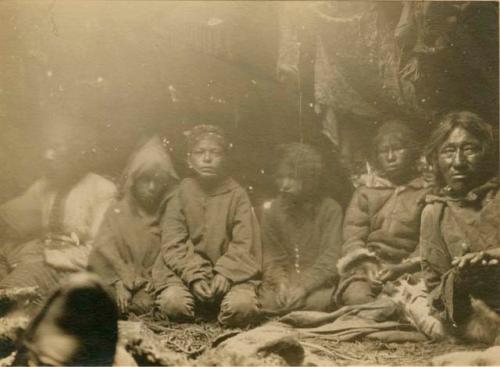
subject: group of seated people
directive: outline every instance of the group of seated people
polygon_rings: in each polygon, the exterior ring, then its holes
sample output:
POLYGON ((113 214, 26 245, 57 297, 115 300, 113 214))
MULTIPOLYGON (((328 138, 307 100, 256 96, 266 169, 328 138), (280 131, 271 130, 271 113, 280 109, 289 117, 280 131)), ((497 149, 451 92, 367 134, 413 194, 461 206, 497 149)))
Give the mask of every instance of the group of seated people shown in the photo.
MULTIPOLYGON (((107 179, 92 173, 70 173, 57 165, 20 196, 0 206, 0 288, 36 286, 42 295, 49 296, 71 272, 88 271, 96 273, 114 299, 122 316, 149 313, 154 317, 186 322, 199 318, 216 318, 224 326, 244 326, 260 322, 265 316, 280 315, 296 310, 331 311, 343 306, 368 303, 380 296, 388 283, 408 274, 425 279, 433 316, 441 320, 454 334, 480 338, 473 330, 473 306, 478 302, 490 311, 494 322, 500 323, 500 275, 499 208, 496 143, 491 127, 474 113, 463 111, 446 114, 428 140, 425 155, 434 173, 433 183, 423 179, 416 168, 421 151, 414 132, 404 122, 392 120, 383 123, 374 139, 375 172, 364 175, 345 213, 325 188, 326 166, 321 154, 312 146, 300 142, 279 146, 274 177, 279 194, 255 213, 246 191, 229 175, 227 159, 230 149, 223 130, 213 125, 196 125, 187 136, 188 163, 192 176, 180 180, 169 155, 158 138, 153 138, 137 150, 128 162, 119 190, 107 179)), ((55 149, 46 157, 55 163, 68 158, 55 149)))

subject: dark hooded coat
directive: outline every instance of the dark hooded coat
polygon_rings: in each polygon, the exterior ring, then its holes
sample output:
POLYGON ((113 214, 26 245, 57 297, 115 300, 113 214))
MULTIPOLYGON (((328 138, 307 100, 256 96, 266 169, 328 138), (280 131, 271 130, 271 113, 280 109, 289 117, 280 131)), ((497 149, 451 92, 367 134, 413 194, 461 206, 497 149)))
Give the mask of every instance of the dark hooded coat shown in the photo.
POLYGON ((120 280, 131 291, 137 291, 147 284, 152 285, 152 274, 155 261, 159 255, 161 239, 160 219, 173 188, 169 187, 165 196, 156 213, 151 215, 144 212, 132 192, 133 183, 145 172, 152 170, 167 173, 175 182, 178 178, 169 156, 164 150, 158 138, 153 138, 134 154, 124 172, 121 199, 112 205, 108 211, 97 236, 94 248, 89 258, 89 267, 101 277, 105 284, 109 286, 120 280))

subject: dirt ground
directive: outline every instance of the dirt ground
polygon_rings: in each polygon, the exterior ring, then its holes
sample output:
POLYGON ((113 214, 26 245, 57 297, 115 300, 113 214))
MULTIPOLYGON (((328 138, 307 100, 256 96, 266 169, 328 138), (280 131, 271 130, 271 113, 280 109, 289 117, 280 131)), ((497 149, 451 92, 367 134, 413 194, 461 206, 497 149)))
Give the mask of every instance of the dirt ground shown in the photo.
MULTIPOLYGON (((395 366, 408 365, 417 366, 430 365, 432 358, 436 356, 450 352, 469 350, 479 350, 487 348, 483 345, 474 345, 454 344, 442 342, 438 343, 429 342, 385 343, 373 341, 362 341, 333 343, 330 341, 325 341, 317 340, 316 342, 332 352, 328 357, 336 365, 342 366, 353 365, 384 365, 395 366)), ((325 352, 323 355, 327 356, 325 352)))
MULTIPOLYGON (((369 340, 350 342, 337 342, 315 338, 308 338, 300 341, 307 344, 310 350, 325 358, 332 361, 332 365, 344 366, 353 365, 386 365, 393 366, 408 365, 417 366, 430 365, 432 358, 436 356, 450 352, 470 350, 482 350, 488 346, 482 345, 455 344, 444 342, 435 343, 429 342, 384 343, 369 340)), ((204 352, 208 350, 222 338, 241 331, 237 329, 223 329, 216 323, 198 322, 194 324, 170 324, 163 326, 156 324, 153 331, 161 336, 165 346, 172 350, 182 353, 188 357, 195 359, 204 352)))

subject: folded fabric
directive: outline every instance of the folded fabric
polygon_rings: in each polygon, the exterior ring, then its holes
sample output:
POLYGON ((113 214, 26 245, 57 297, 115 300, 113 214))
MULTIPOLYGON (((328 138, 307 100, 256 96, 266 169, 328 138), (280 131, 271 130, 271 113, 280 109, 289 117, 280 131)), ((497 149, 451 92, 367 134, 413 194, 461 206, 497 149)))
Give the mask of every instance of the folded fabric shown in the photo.
POLYGON ((329 313, 306 311, 297 311, 284 316, 279 320, 283 323, 296 327, 300 335, 312 336, 312 335, 326 339, 331 339, 341 341, 349 341, 367 337, 384 341, 403 341, 424 340, 426 336, 419 336, 412 324, 402 320, 400 313, 400 307, 395 301, 387 297, 381 297, 375 301, 362 305, 345 306, 335 312, 329 313))
POLYGON ((398 306, 393 300, 387 297, 381 297, 375 301, 360 305, 353 305, 345 306, 336 311, 330 313, 310 311, 296 311, 283 316, 280 321, 287 324, 302 328, 319 326, 339 319, 343 316, 347 317, 354 315, 358 315, 362 318, 367 319, 385 321, 391 319, 397 318, 398 306))

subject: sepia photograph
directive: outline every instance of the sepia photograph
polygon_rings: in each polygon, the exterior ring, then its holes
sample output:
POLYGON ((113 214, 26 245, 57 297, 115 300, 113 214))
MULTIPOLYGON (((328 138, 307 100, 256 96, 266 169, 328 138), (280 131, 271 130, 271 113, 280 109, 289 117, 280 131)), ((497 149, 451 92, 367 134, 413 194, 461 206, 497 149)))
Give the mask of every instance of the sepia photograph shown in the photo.
POLYGON ((499 34, 499 1, 358 0, 308 1, 5 0, 0 1, 0 366, 500 366, 499 34))

